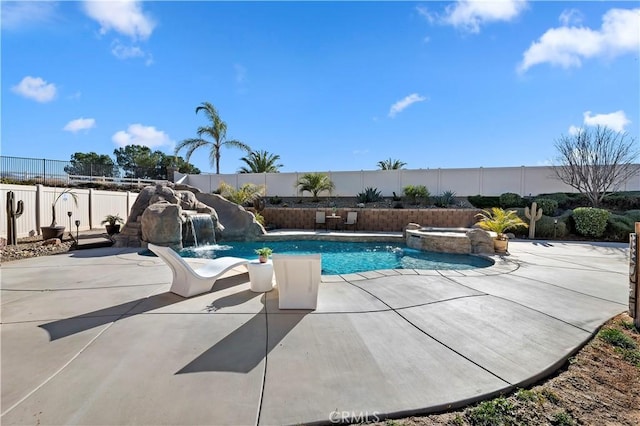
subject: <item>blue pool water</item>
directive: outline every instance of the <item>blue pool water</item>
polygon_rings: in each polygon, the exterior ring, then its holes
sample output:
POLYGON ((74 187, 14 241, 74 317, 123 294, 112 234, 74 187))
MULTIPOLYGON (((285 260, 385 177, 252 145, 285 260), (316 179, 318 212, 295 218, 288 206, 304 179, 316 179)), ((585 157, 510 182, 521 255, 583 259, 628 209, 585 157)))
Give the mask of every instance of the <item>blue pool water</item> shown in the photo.
POLYGON ((254 250, 265 246, 271 247, 274 253, 287 254, 299 254, 322 253, 322 273, 330 275, 337 274, 345 274, 375 270, 392 269, 421 269, 460 270, 486 267, 494 264, 490 260, 476 256, 427 252, 410 248, 403 244, 372 242, 348 242, 308 240, 295 240, 291 241, 243 242, 224 243, 224 245, 216 245, 184 248, 179 254, 184 257, 198 257, 213 258, 225 256, 232 256, 250 259, 258 259, 254 250))

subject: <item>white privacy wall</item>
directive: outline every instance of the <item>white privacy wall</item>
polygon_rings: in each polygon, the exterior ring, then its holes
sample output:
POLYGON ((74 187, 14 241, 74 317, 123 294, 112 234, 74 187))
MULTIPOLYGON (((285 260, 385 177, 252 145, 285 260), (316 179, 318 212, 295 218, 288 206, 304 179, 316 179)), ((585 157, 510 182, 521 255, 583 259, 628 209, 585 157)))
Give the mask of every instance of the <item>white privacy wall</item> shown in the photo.
MULTIPOLYGON (((459 196, 469 196, 473 195, 496 196, 506 192, 512 192, 524 196, 558 192, 577 192, 557 179, 552 167, 545 166, 531 167, 480 168, 384 170, 344 172, 325 172, 335 184, 334 196, 342 197, 355 196, 369 187, 379 190, 383 196, 401 195, 403 188, 409 185, 425 185, 432 195, 438 195, 446 191, 453 191, 459 196)), ((204 192, 210 193, 218 189, 221 180, 237 188, 246 183, 266 186, 266 196, 299 196, 295 182, 306 173, 300 172, 292 173, 183 175, 176 172, 176 179, 185 178, 181 182, 198 188, 204 192)), ((630 191, 640 191, 640 165, 636 165, 637 171, 619 190, 630 191)), ((304 192, 304 198, 312 195, 304 192)))
MULTIPOLYGON (((63 194, 55 204, 57 225, 66 227, 68 232, 71 222, 71 230, 76 231, 75 221, 80 220, 79 231, 104 227, 101 223, 106 215, 118 215, 126 221, 129 212, 137 197, 137 193, 110 191, 102 191, 91 189, 80 189, 72 188, 77 197, 77 206, 70 194, 63 194), (72 213, 70 222, 68 212, 72 213)), ((33 186, 0 184, 0 191, 4 208, 0 225, 0 237, 6 238, 8 230, 6 204, 8 191, 13 191, 16 205, 20 199, 24 204, 24 212, 16 221, 17 233, 19 238, 40 234, 40 226, 50 226, 52 219, 52 204, 64 189, 39 185, 33 186)))

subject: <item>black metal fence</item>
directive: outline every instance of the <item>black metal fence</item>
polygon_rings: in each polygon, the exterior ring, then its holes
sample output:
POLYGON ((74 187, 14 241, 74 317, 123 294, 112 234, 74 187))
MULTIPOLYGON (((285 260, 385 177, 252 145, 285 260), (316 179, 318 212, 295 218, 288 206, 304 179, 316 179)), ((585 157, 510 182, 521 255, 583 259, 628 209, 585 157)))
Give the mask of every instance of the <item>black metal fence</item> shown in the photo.
POLYGON ((116 165, 107 165, 55 160, 0 156, 0 179, 1 183, 34 184, 41 184, 49 186, 70 186, 89 182, 110 185, 140 186, 161 181, 147 178, 147 168, 132 168, 126 171, 116 165))

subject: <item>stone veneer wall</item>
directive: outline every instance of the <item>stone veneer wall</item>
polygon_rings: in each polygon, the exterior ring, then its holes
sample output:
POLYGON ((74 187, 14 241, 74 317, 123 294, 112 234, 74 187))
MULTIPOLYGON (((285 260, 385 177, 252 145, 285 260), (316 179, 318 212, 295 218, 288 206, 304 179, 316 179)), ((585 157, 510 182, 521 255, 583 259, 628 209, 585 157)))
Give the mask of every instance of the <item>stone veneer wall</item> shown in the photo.
MULTIPOLYGON (((346 219, 348 211, 358 211, 357 230, 362 231, 375 231, 402 232, 405 226, 410 223, 417 223, 423 226, 436 227, 470 227, 476 223, 475 215, 482 210, 476 209, 352 209, 338 208, 336 214, 342 217, 336 221, 340 227, 346 219)), ((330 209, 288 208, 266 208, 261 212, 267 226, 272 225, 280 229, 314 229, 315 211, 324 210, 328 216, 332 213, 330 209)), ((334 221, 329 221, 330 229, 335 225, 334 221)))

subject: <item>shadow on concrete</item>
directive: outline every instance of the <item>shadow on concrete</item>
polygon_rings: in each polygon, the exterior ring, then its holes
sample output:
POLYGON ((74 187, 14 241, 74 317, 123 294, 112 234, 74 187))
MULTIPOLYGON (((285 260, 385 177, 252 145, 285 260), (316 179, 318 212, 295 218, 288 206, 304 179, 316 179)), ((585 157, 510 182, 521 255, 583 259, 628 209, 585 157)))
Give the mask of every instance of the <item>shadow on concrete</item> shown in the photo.
MULTIPOLYGON (((223 372, 246 373, 251 371, 263 361, 266 357, 282 340, 310 311, 304 311, 283 315, 277 315, 277 324, 269 326, 268 322, 273 316, 266 313, 264 307, 262 310, 241 326, 225 337, 174 374, 181 374, 203 372, 223 372)), ((266 295, 263 295, 261 300, 264 304, 266 295)))
MULTIPOLYGON (((159 294, 141 298, 110 307, 41 325, 39 327, 48 332, 50 341, 52 341, 78 333, 113 322, 119 321, 125 317, 129 317, 141 314, 178 303, 185 300, 183 297, 170 292, 167 292, 159 294)), ((245 273, 217 280, 211 293, 223 290, 247 282, 246 277, 247 273, 245 273)), ((237 303, 242 303, 242 297, 235 299, 237 303)), ((227 301, 227 306, 231 306, 230 301, 227 301)), ((237 294, 243 294, 246 292, 241 292, 237 294)))

